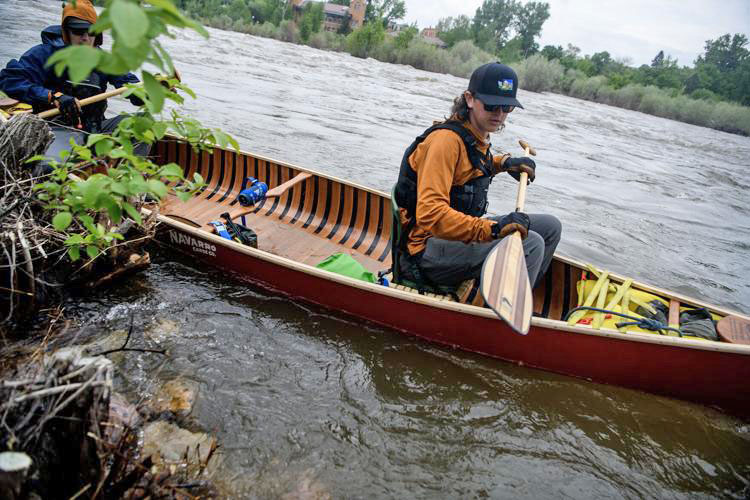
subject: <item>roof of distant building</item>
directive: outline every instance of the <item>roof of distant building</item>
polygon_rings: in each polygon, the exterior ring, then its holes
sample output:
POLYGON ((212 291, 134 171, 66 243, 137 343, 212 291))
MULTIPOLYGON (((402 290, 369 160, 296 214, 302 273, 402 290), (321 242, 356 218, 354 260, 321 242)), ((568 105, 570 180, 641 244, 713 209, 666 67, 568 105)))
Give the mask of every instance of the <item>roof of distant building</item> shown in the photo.
POLYGON ((344 17, 348 14, 348 7, 343 5, 336 4, 330 3, 324 3, 324 13, 327 14, 344 17))

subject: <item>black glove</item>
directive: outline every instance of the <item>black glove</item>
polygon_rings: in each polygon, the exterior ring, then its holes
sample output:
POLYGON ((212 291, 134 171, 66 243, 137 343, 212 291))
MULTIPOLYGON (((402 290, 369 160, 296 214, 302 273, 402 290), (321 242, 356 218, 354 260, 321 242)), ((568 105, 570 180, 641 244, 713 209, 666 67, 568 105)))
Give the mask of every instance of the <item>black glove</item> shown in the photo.
POLYGON ((511 212, 491 227, 491 232, 493 239, 497 239, 502 238, 517 231, 521 234, 522 239, 526 239, 530 225, 530 221, 528 215, 522 212, 511 212))
POLYGON ((524 170, 528 175, 529 182, 533 182, 535 178, 535 163, 530 157, 520 157, 516 158, 512 157, 508 157, 503 163, 502 168, 512 176, 515 180, 520 182, 520 175, 524 170))
POLYGON ((77 100, 73 97, 68 95, 62 94, 62 95, 54 97, 54 105, 59 109, 61 117, 62 117, 65 123, 74 126, 81 126, 81 107, 77 100))
POLYGON ((138 107, 143 105, 144 101, 137 96, 136 95, 132 95, 128 97, 128 99, 131 104, 138 107))

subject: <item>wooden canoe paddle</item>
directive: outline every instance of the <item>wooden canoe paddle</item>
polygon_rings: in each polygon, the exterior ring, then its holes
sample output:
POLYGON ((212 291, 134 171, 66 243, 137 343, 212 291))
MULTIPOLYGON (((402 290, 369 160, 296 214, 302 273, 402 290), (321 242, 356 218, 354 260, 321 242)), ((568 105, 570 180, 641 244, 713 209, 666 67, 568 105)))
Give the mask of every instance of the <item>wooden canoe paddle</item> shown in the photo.
MULTIPOLYGON (((126 85, 108 92, 104 92, 84 99, 79 100, 80 108, 112 97, 118 96, 130 89, 126 85)), ((60 113, 59 109, 55 108, 38 113, 37 116, 43 119, 54 117, 60 113)), ((181 82, 181 74, 175 69, 174 75, 164 80, 173 79, 177 79, 178 82, 181 82)), ((142 85, 140 82, 136 85, 142 85)), ((158 78, 164 78, 163 76, 158 78)))
MULTIPOLYGON (((94 96, 80 100, 79 103, 81 107, 98 102, 121 94, 130 89, 124 86, 110 91, 94 95, 94 96)), ((45 119, 53 117, 59 114, 60 110, 56 108, 48 110, 36 114, 40 118, 45 119)))
MULTIPOLYGON (((489 254, 484 263, 481 274, 480 291, 487 305, 517 333, 525 335, 529 332, 533 307, 532 291, 525 259, 521 236, 517 231, 500 241, 489 254)), ((522 172, 520 175, 516 205, 516 211, 523 211, 528 177, 528 173, 522 172)), ((530 155, 535 156, 537 152, 522 140, 518 142, 524 150, 526 156, 530 155)))

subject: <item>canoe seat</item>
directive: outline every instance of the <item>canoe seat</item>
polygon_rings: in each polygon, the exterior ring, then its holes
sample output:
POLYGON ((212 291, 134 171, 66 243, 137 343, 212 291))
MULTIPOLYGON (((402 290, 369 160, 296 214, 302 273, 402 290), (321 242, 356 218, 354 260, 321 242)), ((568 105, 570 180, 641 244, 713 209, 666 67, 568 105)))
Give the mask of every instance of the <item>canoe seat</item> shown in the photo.
MULTIPOLYGON (((451 301, 455 301, 466 304, 482 306, 484 305, 481 294, 477 293, 476 280, 472 279, 463 282, 456 289, 455 293, 449 294, 445 294, 429 292, 425 292, 424 296, 435 298, 439 300, 451 301)), ((392 280, 392 274, 389 274, 384 277, 389 280, 389 287, 405 291, 419 295, 419 290, 415 287, 403 283, 397 283, 392 280)))

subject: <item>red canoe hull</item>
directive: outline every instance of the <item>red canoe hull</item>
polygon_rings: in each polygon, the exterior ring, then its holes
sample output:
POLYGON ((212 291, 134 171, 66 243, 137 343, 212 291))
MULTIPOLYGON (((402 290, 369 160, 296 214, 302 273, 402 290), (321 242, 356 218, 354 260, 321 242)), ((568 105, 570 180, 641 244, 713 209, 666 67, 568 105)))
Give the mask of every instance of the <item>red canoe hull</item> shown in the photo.
POLYGON ((210 265, 235 273, 238 277, 299 300, 315 304, 431 341, 527 366, 607 384, 622 386, 712 406, 744 418, 750 417, 750 356, 740 353, 660 344, 607 335, 574 333, 534 322, 528 335, 518 335, 494 316, 475 315, 448 308, 442 308, 384 293, 370 287, 357 287, 313 273, 309 273, 275 260, 266 260, 258 253, 250 254, 221 243, 215 237, 199 235, 177 224, 171 227, 163 225, 157 236, 167 244, 210 265))

